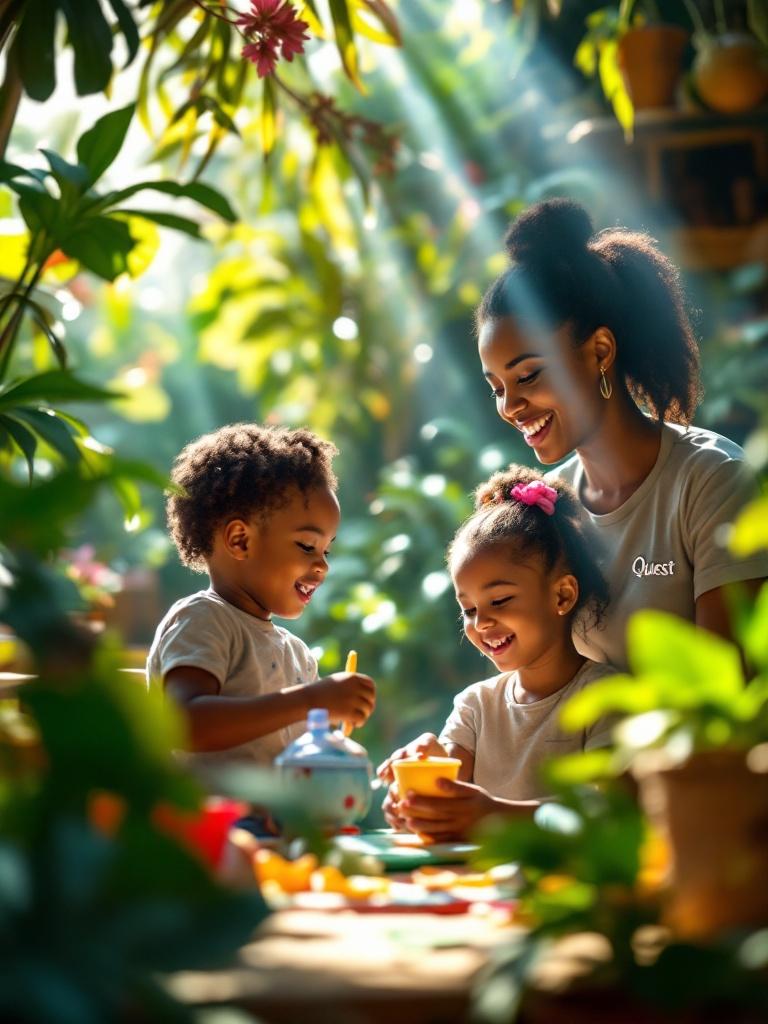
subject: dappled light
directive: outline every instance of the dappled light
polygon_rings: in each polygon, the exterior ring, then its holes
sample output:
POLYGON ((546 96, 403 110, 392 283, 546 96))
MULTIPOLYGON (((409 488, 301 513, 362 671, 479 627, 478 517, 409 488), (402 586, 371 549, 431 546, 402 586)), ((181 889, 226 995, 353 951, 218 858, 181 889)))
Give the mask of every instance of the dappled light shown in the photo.
POLYGON ((545 1020, 591 1018, 762 1020, 766 1014, 768 678, 768 14, 760 2, 493 0, 0 0, 0 938, 6 957, 0 1018, 32 1024, 97 1021, 327 1020, 545 1024, 545 1020))

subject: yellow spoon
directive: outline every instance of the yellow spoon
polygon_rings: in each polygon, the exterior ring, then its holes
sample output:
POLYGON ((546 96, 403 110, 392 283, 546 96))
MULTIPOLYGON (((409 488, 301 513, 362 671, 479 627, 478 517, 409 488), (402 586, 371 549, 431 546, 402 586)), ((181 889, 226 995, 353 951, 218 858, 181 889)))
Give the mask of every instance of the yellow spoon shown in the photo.
MULTIPOLYGON (((354 650, 350 650, 347 656, 345 667, 345 672, 356 672, 358 660, 357 652, 354 650)), ((343 722, 342 731, 345 736, 349 736, 353 730, 353 726, 351 722, 343 722)))

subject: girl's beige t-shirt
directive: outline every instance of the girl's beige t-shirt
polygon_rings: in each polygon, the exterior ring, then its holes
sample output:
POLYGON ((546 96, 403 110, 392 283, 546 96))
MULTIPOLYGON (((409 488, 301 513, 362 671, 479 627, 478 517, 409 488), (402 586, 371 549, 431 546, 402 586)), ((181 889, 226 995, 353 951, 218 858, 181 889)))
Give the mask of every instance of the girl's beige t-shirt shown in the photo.
MULTIPOLYGON (((595 553, 609 585, 610 601, 601 629, 588 627, 585 638, 574 632, 575 646, 589 658, 627 668, 625 635, 629 618, 637 610, 651 608, 669 612, 694 622, 696 600, 704 593, 729 583, 768 577, 768 551, 743 560, 735 558, 726 547, 727 527, 757 492, 755 476, 745 462, 743 450, 729 439, 702 428, 666 424, 662 427, 660 451, 651 473, 621 507, 601 516, 583 509, 595 544, 595 553)), ((577 455, 547 475, 564 479, 580 494, 584 470, 577 455)))
POLYGON ((443 745, 456 744, 474 755, 473 782, 498 798, 514 800, 530 800, 545 799, 551 795, 541 775, 541 768, 544 762, 554 757, 609 745, 615 717, 603 717, 587 729, 573 733, 564 731, 559 723, 559 715, 566 701, 593 681, 614 673, 613 667, 586 661, 575 676, 560 690, 534 703, 519 703, 516 697, 518 672, 503 673, 473 684, 455 696, 453 709, 439 737, 443 745))

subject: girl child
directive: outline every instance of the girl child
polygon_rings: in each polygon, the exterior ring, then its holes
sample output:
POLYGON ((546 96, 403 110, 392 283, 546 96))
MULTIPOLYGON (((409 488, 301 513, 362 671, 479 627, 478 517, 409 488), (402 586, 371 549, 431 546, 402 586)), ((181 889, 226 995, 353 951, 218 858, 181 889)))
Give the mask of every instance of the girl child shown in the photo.
POLYGON ((455 698, 454 708, 439 737, 427 733, 390 756, 379 768, 379 776, 392 784, 384 804, 384 813, 392 827, 409 829, 437 840, 463 835, 482 818, 491 813, 530 813, 548 795, 539 768, 550 757, 608 744, 610 723, 602 720, 585 732, 567 735, 558 725, 558 713, 567 699, 594 680, 611 673, 612 667, 585 659, 574 647, 572 629, 600 623, 606 602, 606 584, 585 539, 578 500, 569 486, 558 480, 548 484, 536 470, 514 465, 480 485, 475 494, 475 512, 461 525, 448 550, 448 562, 466 637, 495 667, 498 673, 466 688, 455 698), (391 763, 403 756, 447 755, 461 759, 459 782, 440 781, 445 797, 432 798, 397 793, 391 763))
POLYGON ((724 541, 728 525, 755 493, 755 480, 739 447, 727 438, 690 424, 701 395, 698 348, 686 312, 678 271, 649 236, 618 227, 595 233, 585 209, 561 198, 532 206, 511 225, 505 241, 511 264, 489 288, 476 314, 479 358, 499 416, 522 435, 540 463, 548 467, 572 456, 553 472, 574 487, 603 553, 602 567, 609 585, 610 605, 602 630, 589 627, 578 648, 590 657, 626 667, 626 624, 633 611, 649 607, 667 611, 727 637, 731 632, 724 587, 735 582, 759 581, 768 576, 768 552, 741 561, 729 553, 724 541))

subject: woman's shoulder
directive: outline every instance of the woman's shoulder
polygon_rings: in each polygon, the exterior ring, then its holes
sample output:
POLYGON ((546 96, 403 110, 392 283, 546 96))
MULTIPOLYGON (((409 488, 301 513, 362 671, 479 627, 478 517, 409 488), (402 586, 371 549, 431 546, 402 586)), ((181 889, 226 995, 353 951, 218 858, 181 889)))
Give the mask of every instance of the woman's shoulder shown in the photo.
POLYGON ((673 464, 688 463, 692 469, 706 471, 723 464, 733 463, 736 468, 742 466, 745 458, 743 450, 737 443, 722 435, 708 429, 693 425, 685 426, 666 422, 663 429, 670 438, 673 464))

